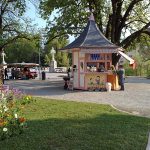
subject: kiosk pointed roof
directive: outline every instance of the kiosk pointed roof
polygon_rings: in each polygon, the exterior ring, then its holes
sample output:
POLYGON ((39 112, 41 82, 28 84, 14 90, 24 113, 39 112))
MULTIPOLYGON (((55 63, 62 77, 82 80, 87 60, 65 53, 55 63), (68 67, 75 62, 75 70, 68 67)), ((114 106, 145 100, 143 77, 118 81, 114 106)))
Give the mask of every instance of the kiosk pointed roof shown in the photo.
POLYGON ((119 47, 115 45, 108 40, 102 33, 97 26, 95 22, 95 20, 92 12, 89 18, 89 20, 86 26, 83 31, 77 39, 76 39, 71 43, 65 47, 60 50, 67 50, 75 48, 115 48, 115 49, 119 47))

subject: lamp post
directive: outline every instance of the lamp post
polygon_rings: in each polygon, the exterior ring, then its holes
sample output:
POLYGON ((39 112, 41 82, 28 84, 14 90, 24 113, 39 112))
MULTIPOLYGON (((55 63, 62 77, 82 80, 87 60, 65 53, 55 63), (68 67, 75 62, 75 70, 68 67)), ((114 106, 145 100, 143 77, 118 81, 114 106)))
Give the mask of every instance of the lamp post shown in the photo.
POLYGON ((43 43, 44 45, 43 41, 44 43, 44 39, 45 29, 41 29, 39 32, 38 46, 38 53, 39 57, 38 55, 39 59, 38 57, 39 63, 39 79, 41 79, 42 78, 41 73, 41 51, 42 51, 44 47, 43 43))
POLYGON ((39 38, 36 44, 36 46, 38 50, 38 57, 39 69, 38 67, 39 75, 39 80, 41 77, 41 57, 40 44, 40 40, 39 38))
POLYGON ((39 47, 39 66, 41 66, 41 58, 40 49, 40 45, 39 47))
POLYGON ((40 42, 39 44, 39 48, 38 46, 39 50, 39 81, 41 78, 41 60, 40 47, 40 42))

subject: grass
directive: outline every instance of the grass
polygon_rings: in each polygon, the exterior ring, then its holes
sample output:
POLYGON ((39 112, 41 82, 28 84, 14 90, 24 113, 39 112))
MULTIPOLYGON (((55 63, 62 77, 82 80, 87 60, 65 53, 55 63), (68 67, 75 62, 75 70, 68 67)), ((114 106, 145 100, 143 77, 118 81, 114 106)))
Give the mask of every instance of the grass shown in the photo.
POLYGON ((25 115, 28 120, 28 127, 25 132, 17 137, 13 137, 9 139, 0 142, 0 149, 3 150, 142 150, 146 149, 146 146, 148 138, 148 134, 150 127, 150 119, 147 118, 131 116, 117 111, 107 105, 102 105, 87 103, 83 103, 60 101, 52 100, 38 99, 35 103, 28 105, 25 111, 25 115))

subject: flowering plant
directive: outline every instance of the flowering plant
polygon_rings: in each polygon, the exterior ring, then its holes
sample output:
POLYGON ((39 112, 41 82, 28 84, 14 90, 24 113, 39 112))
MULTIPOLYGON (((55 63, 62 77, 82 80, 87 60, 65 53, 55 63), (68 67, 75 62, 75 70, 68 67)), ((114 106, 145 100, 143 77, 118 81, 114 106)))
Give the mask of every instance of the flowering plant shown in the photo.
POLYGON ((24 128, 27 127, 26 120, 23 116, 22 109, 23 109, 23 105, 28 104, 31 102, 32 102, 33 98, 30 96, 25 95, 24 93, 19 90, 15 89, 10 89, 12 90, 7 90, 1 91, 0 98, 0 140, 2 140, 6 138, 10 137, 14 135, 18 135, 18 134, 22 133, 24 128))

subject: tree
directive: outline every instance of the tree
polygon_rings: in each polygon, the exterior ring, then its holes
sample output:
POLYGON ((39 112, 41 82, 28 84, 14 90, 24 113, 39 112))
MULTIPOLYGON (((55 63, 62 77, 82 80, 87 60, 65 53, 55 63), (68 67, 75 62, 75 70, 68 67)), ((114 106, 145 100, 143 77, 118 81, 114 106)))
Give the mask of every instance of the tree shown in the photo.
POLYGON ((58 64, 59 67, 68 67, 69 65, 68 53, 58 51, 56 55, 56 60, 58 64))
POLYGON ((139 46, 139 52, 142 57, 144 61, 146 61, 150 60, 150 38, 148 36, 144 35, 140 38, 140 41, 142 42, 136 41, 140 43, 139 46))
POLYGON ((51 57, 50 52, 49 54, 45 54, 44 60, 44 64, 47 66, 49 66, 51 61, 51 57))
POLYGON ((32 63, 38 63, 39 59, 39 50, 36 44, 36 39, 31 41, 30 41, 26 39, 17 39, 16 41, 11 44, 7 45, 6 50, 5 48, 6 57, 5 59, 7 63, 19 63, 23 62, 32 63))
POLYGON ((72 0, 61 0, 57 1, 49 0, 41 0, 40 7, 41 13, 43 18, 50 20, 49 21, 48 27, 49 31, 49 41, 57 37, 63 37, 69 34, 74 35, 78 35, 82 31, 83 27, 87 21, 87 17, 89 16, 89 12, 93 12, 97 25, 105 36, 114 43, 124 48, 128 48, 134 41, 135 39, 140 38, 144 33, 150 37, 150 31, 147 29, 150 25, 150 19, 149 21, 150 13, 150 0, 76 0, 78 1, 72 0), (53 20, 49 19, 52 14, 56 14, 53 20))
POLYGON ((26 0, 1 0, 0 3, 0 52, 1 52, 3 48, 14 41, 19 38, 28 38, 26 33, 29 27, 30 27, 29 24, 28 20, 24 19, 26 18, 21 18, 21 17, 25 11, 26 5, 26 0), (20 22, 25 22, 26 24, 26 26, 22 23, 20 22))
POLYGON ((150 40, 149 36, 142 34, 140 38, 138 38, 131 44, 127 50, 128 51, 130 51, 130 49, 135 50, 137 50, 139 54, 142 58, 143 60, 141 61, 146 61, 150 60, 150 40))

